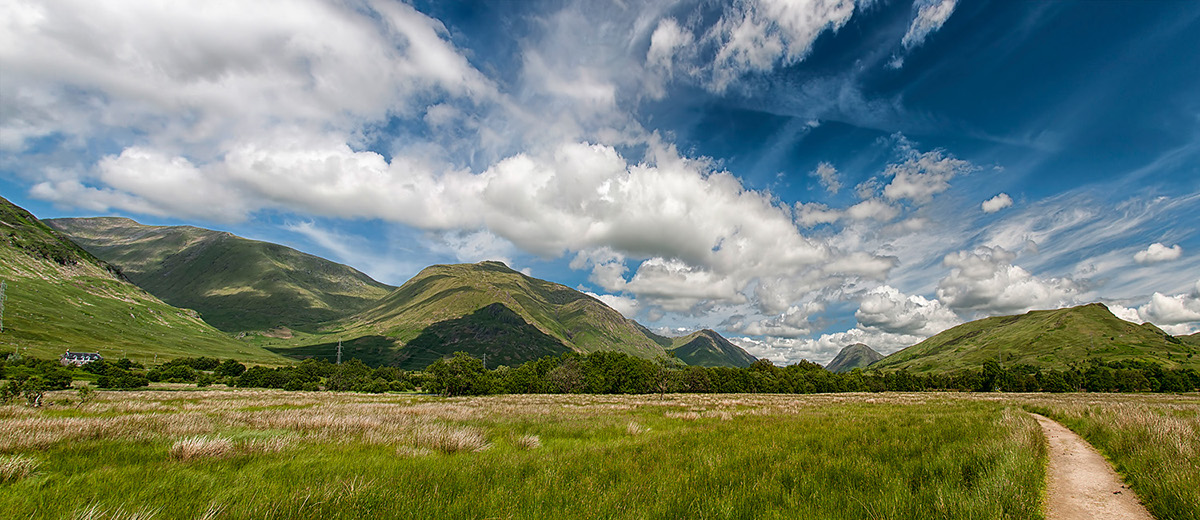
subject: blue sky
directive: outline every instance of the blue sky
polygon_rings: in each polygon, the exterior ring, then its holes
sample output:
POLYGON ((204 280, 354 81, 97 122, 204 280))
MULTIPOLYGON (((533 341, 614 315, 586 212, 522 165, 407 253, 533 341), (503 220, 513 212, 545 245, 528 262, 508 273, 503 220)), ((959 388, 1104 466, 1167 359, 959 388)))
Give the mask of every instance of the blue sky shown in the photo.
POLYGON ((1121 317, 1184 335, 1200 326, 1200 56, 1200 4, 1193 2, 782 1, 704 2, 424 2, 281 0, 160 4, 91 0, 12 0, 1 7, 0 84, 0 193, 42 217, 120 215, 148 224, 192 224, 278 242, 356 267, 397 286, 428 264, 499 259, 520 270, 595 294, 632 318, 665 331, 713 327, 755 354, 783 364, 805 359, 826 363, 844 345, 861 341, 887 354, 971 318, 1102 301, 1121 317))

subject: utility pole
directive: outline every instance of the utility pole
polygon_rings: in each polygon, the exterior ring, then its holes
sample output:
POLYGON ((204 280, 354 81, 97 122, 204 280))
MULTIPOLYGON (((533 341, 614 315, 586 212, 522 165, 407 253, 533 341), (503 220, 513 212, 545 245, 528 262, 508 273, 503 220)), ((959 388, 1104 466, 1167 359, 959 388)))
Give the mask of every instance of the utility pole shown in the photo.
POLYGON ((337 364, 340 365, 342 361, 342 350, 343 352, 342 342, 340 338, 337 347, 337 364))
POLYGON ((6 299, 6 294, 7 284, 4 282, 0 282, 0 333, 4 332, 3 331, 3 320, 4 302, 6 299))
POLYGON ((486 360, 487 355, 488 354, 484 353, 482 359, 485 370, 487 369, 487 365, 486 360))

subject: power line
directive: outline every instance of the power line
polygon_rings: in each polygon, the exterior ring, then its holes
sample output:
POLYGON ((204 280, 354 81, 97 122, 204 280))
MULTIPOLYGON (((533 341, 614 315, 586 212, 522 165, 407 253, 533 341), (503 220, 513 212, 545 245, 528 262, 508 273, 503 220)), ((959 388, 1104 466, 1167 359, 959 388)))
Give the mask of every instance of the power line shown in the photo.
POLYGON ((6 299, 6 294, 7 284, 4 282, 0 282, 0 333, 4 332, 3 331, 3 319, 4 303, 6 299))

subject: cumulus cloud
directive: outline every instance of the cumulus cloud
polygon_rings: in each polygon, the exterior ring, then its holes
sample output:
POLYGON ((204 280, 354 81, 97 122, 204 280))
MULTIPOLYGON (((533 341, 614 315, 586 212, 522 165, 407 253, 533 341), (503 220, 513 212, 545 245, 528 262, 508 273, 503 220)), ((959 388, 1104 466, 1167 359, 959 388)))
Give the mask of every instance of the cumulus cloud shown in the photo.
POLYGON ((1182 249, 1178 244, 1168 247, 1161 243, 1153 243, 1145 250, 1137 252, 1134 256, 1134 260, 1140 264, 1151 264, 1179 259, 1182 255, 1182 249))
POLYGON ((1005 193, 1001 193, 982 203, 981 208, 986 213, 994 213, 1013 205, 1013 201, 1011 197, 1005 193))
POLYGON ((972 251, 960 251, 944 256, 943 265, 951 268, 951 273, 939 282, 936 296, 949 307, 960 312, 973 312, 985 315, 1012 314, 1034 309, 1056 308, 1072 303, 1079 292, 1078 284, 1069 278, 1038 278, 1021 267, 1011 264, 1016 257, 1014 253, 999 247, 981 246, 972 251))
POLYGON ((1138 307, 1130 307, 1112 304, 1107 306, 1119 318, 1135 323, 1151 322, 1169 334, 1182 335, 1195 333, 1200 327, 1200 280, 1198 280, 1187 294, 1165 295, 1159 292, 1154 292, 1148 302, 1138 307))
POLYGON ((891 286, 883 285, 868 291, 861 301, 855 316, 860 325, 890 333, 908 335, 931 336, 960 323, 961 319, 938 300, 930 300, 918 295, 905 295, 891 286))
POLYGON ((841 185, 838 179, 838 173, 835 167, 831 164, 827 162, 820 162, 817 167, 810 175, 818 179, 820 183, 829 193, 836 194, 840 190, 841 185))
POLYGON ((884 187, 883 193, 886 198, 893 200, 907 199, 919 204, 928 203, 934 195, 946 191, 950 186, 949 181, 957 176, 967 174, 978 169, 969 162, 949 156, 938 150, 922 153, 909 149, 906 159, 901 162, 889 165, 884 173, 885 177, 891 177, 891 182, 884 187))
POLYGON ((5 88, 0 89, 3 106, 21 106, 20 111, 5 111, 0 127, 8 148, 21 148, 30 140, 56 132, 87 139, 99 133, 128 134, 130 129, 163 144, 188 145, 191 153, 220 154, 216 147, 233 136, 252 136, 269 124, 346 129, 388 113, 413 110, 412 98, 420 93, 437 92, 482 101, 495 95, 495 87, 444 39, 444 26, 403 3, 369 2, 359 8, 313 0, 267 0, 251 4, 227 0, 205 2, 202 10, 190 3, 58 0, 32 2, 17 0, 8 9, 5 44, 0 52, 0 68, 5 69, 5 88))

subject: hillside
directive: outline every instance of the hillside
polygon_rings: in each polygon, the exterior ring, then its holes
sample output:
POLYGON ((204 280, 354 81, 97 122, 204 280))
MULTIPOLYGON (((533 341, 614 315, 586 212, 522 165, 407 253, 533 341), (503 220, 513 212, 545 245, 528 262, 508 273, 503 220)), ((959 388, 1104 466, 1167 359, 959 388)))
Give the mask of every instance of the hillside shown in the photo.
POLYGON ((132 282, 171 305, 198 310, 208 323, 227 332, 262 330, 282 326, 304 331, 314 329, 317 323, 339 319, 366 309, 395 289, 376 281, 355 269, 280 245, 244 239, 228 233, 187 226, 145 226, 126 218, 71 218, 47 220, 47 224, 62 232, 95 256, 119 267, 132 282))
POLYGON ((676 357, 688 365, 710 367, 718 366, 747 367, 754 363, 757 359, 738 346, 732 343, 714 331, 705 329, 685 336, 673 339, 670 351, 674 353, 676 357))
POLYGON ((825 368, 831 372, 840 373, 845 372, 849 372, 857 368, 866 368, 873 363, 885 357, 863 343, 856 343, 843 348, 838 354, 825 368))
POLYGON ((117 269, 99 260, 22 209, 0 197, 0 280, 6 284, 0 352, 13 351, 44 358, 56 358, 66 350, 99 352, 109 358, 129 357, 138 361, 200 355, 264 363, 282 363, 283 358, 266 350, 241 343, 200 320, 195 312, 170 306, 123 279, 117 269))
POLYGON ((1168 368, 1183 367, 1200 368, 1200 347, 1188 344, 1163 332, 1152 324, 1134 324, 1116 317, 1102 304, 1094 303, 1077 307, 1053 310, 1031 311, 1023 315, 991 317, 959 325, 886 357, 872 365, 872 369, 907 369, 914 372, 939 372, 962 368, 982 366, 985 361, 994 360, 1006 366, 1025 364, 1046 368, 1064 368, 1073 363, 1094 359, 1105 361, 1138 360, 1157 362, 1168 368))
MULTIPOLYGON (((374 344, 389 343, 393 346, 385 351, 376 350, 374 362, 397 365, 403 368, 422 368, 444 356, 460 350, 479 357, 488 354, 488 366, 513 365, 544 356, 573 351, 586 353, 604 350, 615 350, 646 358, 666 356, 664 348, 641 332, 634 323, 596 299, 566 286, 526 276, 499 262, 483 262, 478 264, 438 265, 428 267, 370 308, 331 324, 322 330, 324 335, 342 337, 352 342, 371 337, 374 344)), ((297 349, 276 349, 289 355, 321 355, 310 346, 297 349)))

